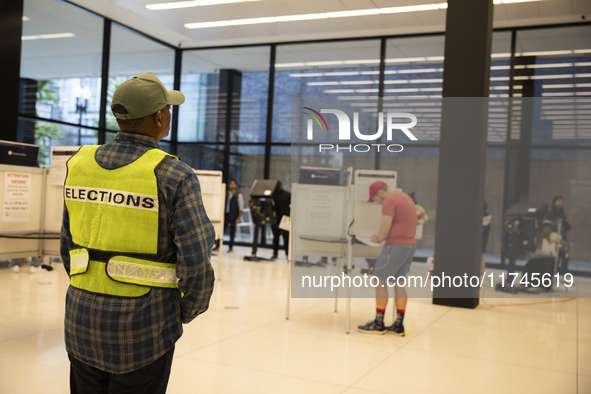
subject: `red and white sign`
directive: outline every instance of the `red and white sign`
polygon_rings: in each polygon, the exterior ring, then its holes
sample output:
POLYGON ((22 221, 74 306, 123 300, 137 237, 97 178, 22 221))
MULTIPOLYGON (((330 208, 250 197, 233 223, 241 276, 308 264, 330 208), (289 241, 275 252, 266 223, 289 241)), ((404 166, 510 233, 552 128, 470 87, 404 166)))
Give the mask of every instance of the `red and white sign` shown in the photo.
POLYGON ((28 173, 5 172, 3 208, 2 211, 2 222, 28 222, 29 219, 30 209, 31 179, 32 175, 28 173))

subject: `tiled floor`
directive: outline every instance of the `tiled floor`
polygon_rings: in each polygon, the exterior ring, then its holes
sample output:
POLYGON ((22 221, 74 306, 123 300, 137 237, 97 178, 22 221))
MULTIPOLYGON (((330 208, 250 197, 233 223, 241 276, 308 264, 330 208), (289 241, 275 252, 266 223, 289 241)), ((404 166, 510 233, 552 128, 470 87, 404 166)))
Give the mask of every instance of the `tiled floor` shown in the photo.
MULTIPOLYGON (((209 311, 185 327, 185 333, 177 345, 168 393, 328 393, 366 394, 377 393, 591 393, 591 299, 579 299, 568 302, 525 306, 495 307, 499 304, 512 304, 512 299, 486 299, 475 311, 433 305, 429 299, 409 299, 405 323, 407 337, 365 336, 354 331, 345 335, 346 316, 344 312, 347 300, 339 300, 338 313, 334 313, 334 299, 291 299, 291 319, 285 320, 288 269, 284 259, 273 262, 243 262, 241 254, 224 255, 221 269, 215 257, 214 264, 223 281, 217 282, 209 311)), ((44 393, 68 393, 69 366, 63 343, 64 295, 69 281, 59 263, 54 271, 31 274, 25 269, 16 274, 5 268, 0 270, 0 394, 44 393)), ((353 326, 373 318, 374 303, 373 299, 354 299, 351 306, 353 326)))

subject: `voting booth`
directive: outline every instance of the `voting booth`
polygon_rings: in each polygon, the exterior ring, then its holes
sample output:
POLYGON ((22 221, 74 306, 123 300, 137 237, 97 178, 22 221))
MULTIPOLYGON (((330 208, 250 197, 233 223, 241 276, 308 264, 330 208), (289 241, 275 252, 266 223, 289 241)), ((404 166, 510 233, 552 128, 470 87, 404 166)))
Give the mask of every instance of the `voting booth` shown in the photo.
POLYGON ((0 188, 3 200, 2 209, 2 218, 0 222, 0 259, 20 258, 41 255, 41 243, 39 235, 42 224, 44 193, 44 186, 46 170, 41 168, 11 165, 0 165, 0 188))
POLYGON ((51 166, 47 170, 47 176, 45 184, 45 192, 44 213, 41 230, 44 234, 57 235, 57 239, 43 239, 41 254, 44 260, 44 264, 48 264, 51 257, 60 257, 60 246, 59 237, 61 230, 64 201, 63 188, 67 173, 67 168, 66 163, 73 155, 77 153, 80 147, 76 146, 70 147, 65 146, 61 147, 52 147, 50 152, 51 158, 51 166))
MULTIPOLYGON (((194 170, 200 184, 202 199, 204 208, 214 228, 216 240, 219 240, 219 246, 220 252, 223 248, 224 225, 225 205, 225 185, 222 181, 222 171, 200 170, 194 170)), ((221 260, 221 253, 218 259, 219 267, 219 272, 216 276, 219 281, 222 277, 221 260)))
MULTIPOLYGON (((300 182, 292 185, 293 204, 292 209, 291 259, 294 260, 303 255, 330 257, 344 260, 345 264, 336 264, 332 267, 314 267, 310 264, 291 264, 289 291, 298 285, 297 281, 303 277, 306 269, 312 269, 314 274, 327 275, 340 274, 353 277, 354 258, 377 259, 383 247, 383 243, 379 244, 371 241, 372 236, 376 234, 380 226, 382 218, 382 206, 370 201, 369 188, 372 183, 379 181, 385 183, 390 189, 397 190, 397 171, 366 170, 339 169, 300 167, 300 182)), ((313 289, 300 286, 296 289, 302 297, 326 296, 327 289, 313 289)), ((347 300, 347 334, 350 328, 351 288, 349 287, 344 295, 347 300)), ((337 311, 338 287, 335 292, 335 312, 337 311)), ((289 297, 286 317, 289 318, 289 297)))

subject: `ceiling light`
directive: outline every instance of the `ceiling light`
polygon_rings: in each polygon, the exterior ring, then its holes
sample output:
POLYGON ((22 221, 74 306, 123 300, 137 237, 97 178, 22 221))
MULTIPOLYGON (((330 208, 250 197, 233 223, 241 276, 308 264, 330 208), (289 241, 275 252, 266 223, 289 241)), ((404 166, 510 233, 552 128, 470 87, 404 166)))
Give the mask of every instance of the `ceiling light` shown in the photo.
POLYGON ((400 74, 413 73, 433 73, 437 72, 437 69, 433 68, 427 68, 423 69, 412 69, 398 70, 399 75, 400 74))
POLYGON ((337 81, 322 81, 320 82, 308 82, 307 85, 310 86, 320 86, 335 85, 339 85, 339 82, 337 81))
MULTIPOLYGON (((297 62, 299 63, 276 63, 275 66, 276 68, 291 67, 301 67, 305 66, 305 63, 301 62, 297 62)), ((296 76, 309 76, 309 74, 300 74, 296 76)))
POLYGON ((376 9, 353 10, 348 11, 328 12, 324 14, 329 18, 349 17, 356 16, 374 15, 379 14, 381 10, 376 8, 376 9))
POLYGON ((412 62, 426 61, 426 57, 415 57, 413 58, 398 58, 386 59, 385 62, 388 63, 410 62, 412 62))
POLYGON ((414 79, 416 80, 411 80, 410 83, 442 83, 443 81, 443 79, 414 79))
POLYGON ((322 73, 300 73, 296 74, 289 74, 289 77, 319 77, 323 75, 322 73))
POLYGON ((25 16, 23 16, 22 19, 22 21, 28 21, 31 19, 29 17, 25 16))
POLYGON ((539 1, 541 0, 494 0, 493 3, 496 4, 510 4, 528 2, 532 2, 539 1))
POLYGON ((385 92, 388 93, 404 93, 413 92, 417 92, 420 90, 417 88, 403 88, 401 89, 385 89, 385 92))
POLYGON ((358 81, 340 81, 341 85, 356 85, 361 84, 359 85, 373 84, 377 84, 378 82, 379 81, 364 80, 360 80, 358 81))
POLYGON ((347 93, 353 93, 355 92, 354 89, 335 89, 331 90, 325 90, 322 92, 327 93, 340 93, 338 94, 347 93))
POLYGON ((363 60, 346 60, 345 59, 344 64, 367 64, 380 63, 380 60, 378 59, 367 59, 363 60))
POLYGON ((319 66, 338 65, 342 65, 343 63, 343 61, 318 61, 316 62, 305 62, 305 65, 308 66, 319 66))
POLYGON ((517 69, 526 69, 524 68, 531 69, 547 68, 566 67, 572 67, 574 63, 554 63, 550 64, 537 64, 517 65, 514 67, 517 69))
POLYGON ((398 13, 415 12, 420 11, 437 10, 441 8, 436 4, 425 4, 427 5, 404 6, 384 8, 381 8, 380 11, 383 14, 398 13))
POLYGON ((330 72, 324 73, 324 76, 346 76, 359 75, 359 72, 357 71, 349 71, 345 72, 330 72))
POLYGON ((516 56, 545 56, 562 55, 566 55, 571 54, 574 52, 571 50, 557 50, 555 51, 548 51, 528 52, 522 52, 521 54, 517 54, 516 52, 516 56))
POLYGON ((542 88, 545 89, 555 89, 570 88, 574 88, 574 84, 545 84, 547 85, 542 85, 542 88))
POLYGON ((493 53, 492 55, 491 53, 491 58, 507 58, 511 57, 511 54, 509 53, 493 53))
POLYGON ((149 4, 145 6, 150 10, 161 10, 174 9, 183 8, 194 7, 196 6, 194 2, 192 1, 185 1, 181 2, 161 3, 153 4, 149 4))
POLYGON ((304 14, 298 15, 282 16, 276 17, 277 21, 280 22, 298 21, 305 20, 325 19, 328 17, 323 13, 320 13, 316 14, 304 14))
POLYGON ((148 4, 144 6, 150 10, 163 10, 185 8, 201 6, 218 5, 223 4, 240 3, 244 2, 259 1, 257 0, 196 0, 192 1, 184 1, 178 2, 160 3, 148 4))
POLYGON ((200 24, 203 28, 212 27, 219 27, 230 26, 230 23, 226 21, 220 21, 216 22, 208 22, 200 23, 200 24))
MULTIPOLYGON (((323 13, 279 16, 273 17, 253 18, 237 20, 227 20, 225 24, 211 25, 207 22, 201 23, 188 23, 183 26, 190 29, 223 26, 228 26, 265 23, 297 21, 330 18, 351 17, 384 14, 415 12, 446 9, 447 3, 438 3, 438 4, 430 4, 381 8, 377 8, 358 10, 339 11, 323 13)), ((162 3, 146 5, 147 9, 156 10, 190 7, 200 5, 205 5, 235 3, 258 0, 197 0, 172 3, 162 3)), ((502 4, 517 3, 535 1, 543 1, 541 0, 495 0, 495 4, 502 4)))
POLYGON ((276 18, 274 17, 262 17, 260 18, 252 18, 235 20, 229 21, 230 25, 241 25, 256 24, 273 23, 277 22, 276 18))
POLYGON ((75 37, 74 33, 69 32, 67 33, 58 33, 48 34, 34 35, 22 36, 21 38, 23 41, 28 40, 46 39, 63 38, 68 38, 75 37))

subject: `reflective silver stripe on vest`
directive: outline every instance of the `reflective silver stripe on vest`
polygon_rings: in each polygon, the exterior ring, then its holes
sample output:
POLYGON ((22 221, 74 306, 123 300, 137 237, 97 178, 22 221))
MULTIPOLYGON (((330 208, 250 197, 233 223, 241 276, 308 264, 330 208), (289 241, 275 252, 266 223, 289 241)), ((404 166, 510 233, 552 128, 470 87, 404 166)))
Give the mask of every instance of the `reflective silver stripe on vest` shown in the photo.
POLYGON ((176 269, 174 268, 166 268, 156 267, 148 265, 116 260, 109 260, 107 267, 107 272, 108 276, 116 280, 135 282, 136 281, 146 282, 156 284, 177 284, 176 269))
POLYGON ((70 270, 74 271, 77 270, 83 270, 85 271, 89 263, 89 254, 85 249, 84 251, 77 253, 72 253, 70 256, 70 270))

